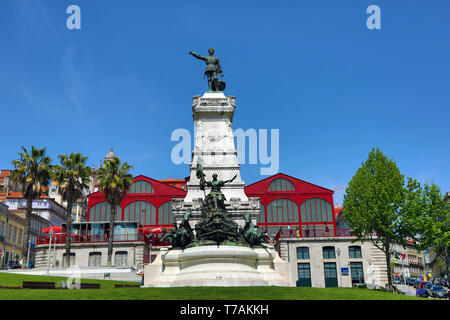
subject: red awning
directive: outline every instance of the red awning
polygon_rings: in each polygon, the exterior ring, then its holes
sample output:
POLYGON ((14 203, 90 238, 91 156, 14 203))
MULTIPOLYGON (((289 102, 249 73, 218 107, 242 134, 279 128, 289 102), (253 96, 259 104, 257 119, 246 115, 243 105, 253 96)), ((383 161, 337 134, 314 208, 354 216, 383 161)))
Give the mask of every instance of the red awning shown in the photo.
POLYGON ((143 227, 138 229, 142 231, 142 233, 146 234, 157 233, 161 233, 163 232, 163 228, 161 227, 151 227, 153 228, 147 227, 143 227))
POLYGON ((63 233, 61 232, 65 233, 65 229, 59 226, 52 226, 41 230, 41 232, 45 233, 49 233, 51 229, 55 233, 63 233))

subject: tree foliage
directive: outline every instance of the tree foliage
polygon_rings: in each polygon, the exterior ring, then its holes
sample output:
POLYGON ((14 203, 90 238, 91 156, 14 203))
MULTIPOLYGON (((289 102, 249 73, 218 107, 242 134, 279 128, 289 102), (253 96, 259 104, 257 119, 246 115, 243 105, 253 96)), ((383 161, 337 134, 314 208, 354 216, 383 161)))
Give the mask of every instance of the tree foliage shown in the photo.
POLYGON ((446 201, 439 187, 433 183, 429 184, 425 183, 423 187, 416 181, 410 179, 408 182, 408 200, 405 207, 405 214, 404 223, 412 232, 412 238, 417 249, 422 250, 429 248, 433 249, 446 265, 446 273, 449 277, 449 261, 450 239, 450 203, 446 201))
MULTIPOLYGON (((344 218, 356 237, 355 241, 371 241, 374 245, 385 253, 386 257, 386 265, 390 267, 390 249, 391 243, 396 242, 402 244, 406 244, 405 238, 409 236, 408 231, 402 223, 402 216, 406 195, 406 190, 404 186, 404 177, 400 172, 394 160, 387 158, 378 148, 372 150, 369 154, 368 158, 357 171, 349 183, 344 197, 343 206, 344 218)), ((389 286, 392 287, 391 270, 387 266, 389 286)))
POLYGON ((20 184, 23 197, 26 199, 27 203, 26 209, 25 228, 24 232, 25 238, 23 243, 24 251, 28 250, 30 239, 30 226, 32 214, 32 203, 34 199, 40 198, 44 187, 48 186, 52 169, 51 158, 46 155, 46 148, 39 149, 32 146, 30 152, 26 148, 22 146, 22 152, 18 153, 20 159, 13 160, 12 164, 14 168, 11 173, 12 180, 20 184))
POLYGON ((116 206, 121 204, 123 198, 133 181, 132 175, 128 171, 133 167, 126 162, 121 165, 121 162, 119 158, 115 157, 104 162, 103 166, 98 169, 97 176, 100 179, 99 188, 104 194, 107 201, 111 206, 109 239, 108 250, 108 265, 111 265, 113 245, 114 229, 116 210, 116 206))
POLYGON ((70 255, 71 237, 72 207, 74 203, 83 198, 84 191, 88 189, 91 176, 91 169, 86 165, 87 157, 83 157, 81 153, 72 153, 68 156, 65 154, 59 155, 60 165, 55 165, 52 174, 53 181, 58 185, 59 192, 63 200, 67 202, 66 211, 66 265, 70 267, 70 255))

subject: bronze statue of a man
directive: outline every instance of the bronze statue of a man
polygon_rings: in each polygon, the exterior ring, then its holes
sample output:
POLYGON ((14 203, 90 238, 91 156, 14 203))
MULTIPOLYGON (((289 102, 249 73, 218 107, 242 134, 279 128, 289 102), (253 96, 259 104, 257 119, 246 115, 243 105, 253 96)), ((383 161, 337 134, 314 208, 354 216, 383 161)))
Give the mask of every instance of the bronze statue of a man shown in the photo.
POLYGON ((223 91, 225 88, 225 83, 217 77, 218 72, 223 78, 223 72, 219 60, 219 58, 214 56, 214 51, 213 47, 208 49, 209 56, 201 56, 194 52, 191 51, 188 53, 198 59, 205 61, 207 65, 204 74, 207 76, 209 89, 211 91, 223 91))
POLYGON ((214 173, 212 176, 213 180, 211 181, 205 181, 205 175, 202 168, 201 164, 197 164, 196 173, 197 176, 200 180, 200 189, 205 191, 205 187, 211 188, 210 193, 205 197, 205 201, 210 209, 225 209, 224 201, 226 200, 225 197, 221 191, 221 189, 225 184, 230 183, 238 176, 236 174, 232 179, 223 181, 217 179, 217 174, 214 173))

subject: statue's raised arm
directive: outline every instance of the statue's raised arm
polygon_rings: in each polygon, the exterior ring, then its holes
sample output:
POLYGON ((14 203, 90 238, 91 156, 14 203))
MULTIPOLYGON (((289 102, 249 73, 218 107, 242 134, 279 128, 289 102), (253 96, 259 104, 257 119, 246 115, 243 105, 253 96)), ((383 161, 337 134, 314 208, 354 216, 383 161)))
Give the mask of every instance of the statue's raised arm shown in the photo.
POLYGON ((228 180, 226 180, 222 182, 223 184, 230 183, 235 180, 235 179, 237 176, 236 174, 232 179, 228 180))
POLYGON ((206 61, 207 57, 199 55, 196 53, 191 51, 188 53, 198 59, 205 61, 206 61))

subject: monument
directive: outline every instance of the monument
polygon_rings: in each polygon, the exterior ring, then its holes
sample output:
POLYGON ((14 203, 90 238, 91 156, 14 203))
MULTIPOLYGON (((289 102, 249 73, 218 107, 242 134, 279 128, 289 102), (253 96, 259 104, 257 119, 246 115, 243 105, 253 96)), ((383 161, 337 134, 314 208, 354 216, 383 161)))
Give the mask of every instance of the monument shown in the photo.
POLYGON ((273 247, 267 243, 268 238, 266 230, 256 226, 256 218, 259 214, 260 208, 259 198, 248 198, 244 191, 245 184, 241 177, 234 140, 232 125, 235 108, 235 97, 224 96, 225 83, 217 78, 218 73, 223 76, 223 72, 218 58, 214 56, 214 49, 210 48, 208 57, 201 56, 193 52, 188 53, 208 63, 204 74, 208 77, 208 89, 203 96, 194 96, 192 110, 195 129, 195 142, 190 169, 190 180, 187 184, 187 193, 185 199, 172 199, 176 227, 165 232, 162 239, 171 243, 171 248, 161 250, 154 262, 145 266, 144 273, 144 287, 209 286, 265 286, 270 285, 287 286, 287 264, 279 258, 273 247))

